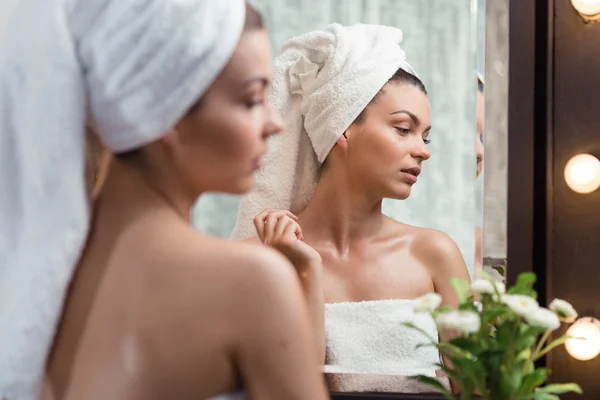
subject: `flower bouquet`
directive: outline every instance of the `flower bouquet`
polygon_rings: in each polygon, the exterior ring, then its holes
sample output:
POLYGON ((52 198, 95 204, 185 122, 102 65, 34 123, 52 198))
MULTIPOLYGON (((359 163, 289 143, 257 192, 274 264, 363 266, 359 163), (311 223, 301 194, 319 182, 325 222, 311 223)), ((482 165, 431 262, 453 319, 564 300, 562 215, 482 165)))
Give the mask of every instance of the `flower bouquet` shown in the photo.
MULTIPOLYGON (((550 342, 550 333, 560 327, 561 322, 572 323, 578 314, 568 302, 558 299, 551 302, 548 309, 541 307, 536 300, 537 295, 533 288, 536 278, 535 274, 525 273, 519 276, 516 285, 507 291, 503 283, 495 281, 488 276, 469 285, 465 280, 453 279, 451 283, 459 298, 458 309, 446 306, 440 307, 441 298, 436 292, 424 296, 416 303, 415 312, 429 312, 435 321, 440 335, 439 342, 430 336, 430 342, 425 344, 437 347, 447 364, 442 363, 438 365, 461 391, 460 400, 466 400, 478 397, 488 400, 559 400, 558 394, 570 392, 582 393, 581 387, 574 383, 544 385, 550 372, 545 368, 536 368, 535 362, 553 349, 563 344, 570 336, 565 335, 550 342), (479 302, 474 302, 474 293, 480 297, 479 302), (450 341, 445 336, 446 332, 452 332, 450 341)), ((437 389, 448 399, 457 399, 454 395, 444 388, 437 379, 426 376, 415 376, 414 378, 437 389)), ((412 323, 404 323, 409 327, 428 334, 412 323)))

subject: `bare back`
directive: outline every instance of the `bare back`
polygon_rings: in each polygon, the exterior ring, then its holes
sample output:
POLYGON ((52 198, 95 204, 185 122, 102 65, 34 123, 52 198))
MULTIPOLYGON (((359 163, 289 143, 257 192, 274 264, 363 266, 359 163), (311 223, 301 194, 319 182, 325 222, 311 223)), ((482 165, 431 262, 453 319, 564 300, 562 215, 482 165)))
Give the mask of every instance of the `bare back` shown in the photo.
POLYGON ((250 395, 259 398, 324 398, 325 394, 318 371, 316 355, 306 349, 311 348, 308 317, 292 267, 280 255, 261 246, 228 242, 198 234, 185 221, 155 199, 143 203, 125 200, 115 203, 113 198, 108 205, 100 200, 88 244, 72 283, 47 369, 48 379, 54 399, 199 399, 233 391, 243 386, 250 395))

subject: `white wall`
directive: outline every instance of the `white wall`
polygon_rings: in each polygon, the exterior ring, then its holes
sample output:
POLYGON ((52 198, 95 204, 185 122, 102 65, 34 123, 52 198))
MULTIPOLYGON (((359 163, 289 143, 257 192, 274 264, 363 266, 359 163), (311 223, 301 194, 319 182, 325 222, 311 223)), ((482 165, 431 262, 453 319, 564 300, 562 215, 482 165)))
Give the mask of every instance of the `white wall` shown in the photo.
POLYGON ((11 13, 18 0, 0 0, 0 41, 2 40, 3 34, 8 22, 11 13))

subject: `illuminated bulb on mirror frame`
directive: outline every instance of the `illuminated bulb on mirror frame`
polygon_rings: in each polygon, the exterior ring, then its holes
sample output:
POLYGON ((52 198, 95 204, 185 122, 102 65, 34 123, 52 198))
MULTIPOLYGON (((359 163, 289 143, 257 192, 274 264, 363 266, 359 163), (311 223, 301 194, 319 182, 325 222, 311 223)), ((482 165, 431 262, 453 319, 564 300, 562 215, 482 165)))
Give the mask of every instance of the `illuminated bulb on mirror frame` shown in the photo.
POLYGON ((600 16, 600 0, 571 0, 572 5, 583 18, 587 20, 597 20, 600 16))
POLYGON ((569 327, 566 334, 573 337, 565 342, 565 348, 569 355, 575 359, 585 361, 593 359, 600 354, 600 321, 597 319, 589 317, 585 317, 579 319, 569 327))
POLYGON ((589 154, 580 154, 571 158, 567 163, 564 170, 564 177, 569 188, 578 193, 586 194, 594 191, 600 187, 600 160, 589 154))

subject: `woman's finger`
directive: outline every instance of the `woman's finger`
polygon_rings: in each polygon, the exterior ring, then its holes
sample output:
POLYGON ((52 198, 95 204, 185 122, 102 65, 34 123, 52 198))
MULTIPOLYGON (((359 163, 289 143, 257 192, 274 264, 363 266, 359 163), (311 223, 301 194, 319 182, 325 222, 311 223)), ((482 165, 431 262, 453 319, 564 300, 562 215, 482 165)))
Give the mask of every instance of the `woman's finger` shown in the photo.
POLYGON ((301 229, 300 225, 293 221, 290 224, 286 225, 285 229, 280 236, 284 236, 293 235, 298 239, 300 239, 301 235, 301 229))
POLYGON ((278 219, 275 231, 275 238, 281 238, 289 225, 292 224, 297 224, 292 218, 286 215, 278 219))
POLYGON ((272 242, 274 238, 275 234, 275 229, 279 218, 276 212, 272 212, 266 216, 264 227, 264 240, 263 242, 267 244, 272 242))
POLYGON ((288 216, 294 220, 294 221, 298 221, 298 217, 290 211, 288 210, 284 210, 287 216, 288 216))
POLYGON ((266 220, 266 217, 269 215, 273 214, 277 216, 279 218, 283 216, 287 216, 296 221, 298 218, 298 217, 294 215, 294 214, 287 210, 273 210, 269 213, 264 214, 263 219, 266 220))
POLYGON ((266 216, 275 211, 274 209, 270 208, 266 208, 254 217, 253 222, 258 235, 261 242, 264 242, 265 236, 265 232, 264 234, 266 216))

